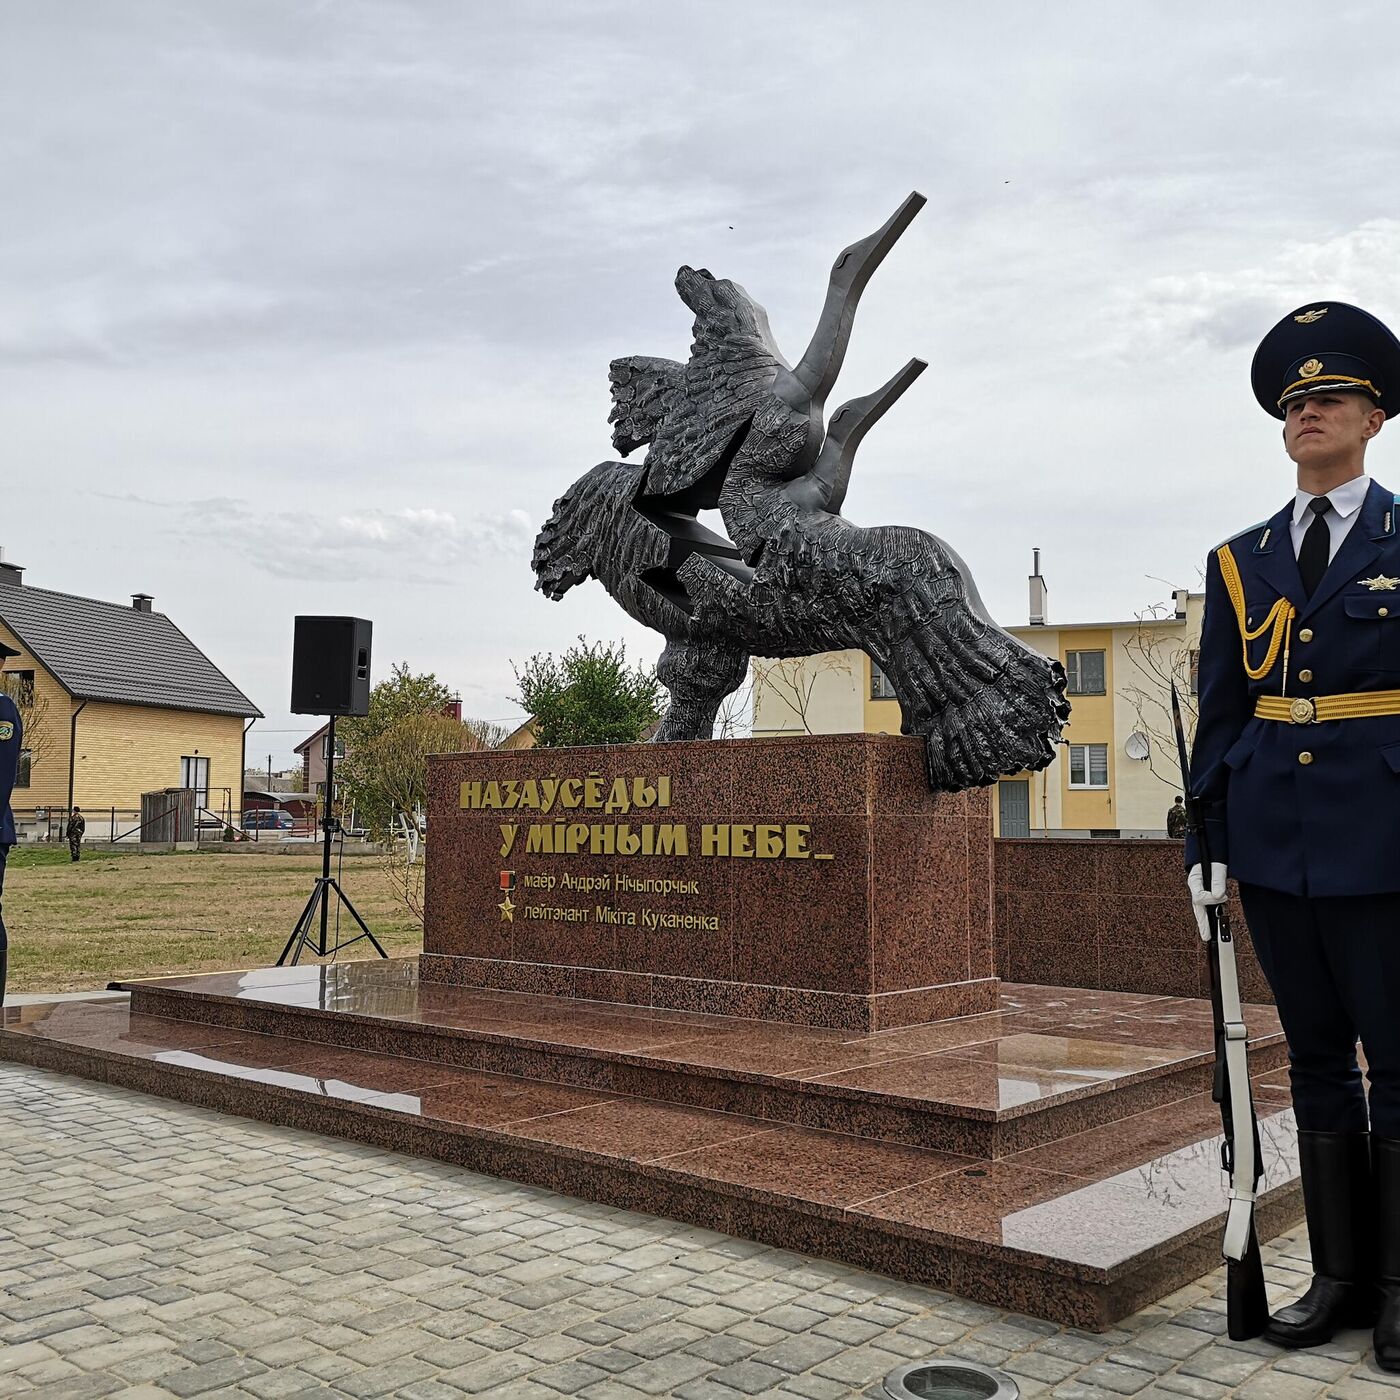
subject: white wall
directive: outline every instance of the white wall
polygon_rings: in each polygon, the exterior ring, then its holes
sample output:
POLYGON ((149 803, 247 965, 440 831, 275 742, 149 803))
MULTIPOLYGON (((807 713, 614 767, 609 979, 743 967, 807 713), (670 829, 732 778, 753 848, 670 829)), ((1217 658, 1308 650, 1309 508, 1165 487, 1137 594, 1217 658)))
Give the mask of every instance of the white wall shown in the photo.
POLYGON ((754 658, 751 672, 754 690, 753 734, 757 736, 809 733, 860 733, 864 728, 865 655, 857 649, 807 658, 792 658, 782 661, 754 658))

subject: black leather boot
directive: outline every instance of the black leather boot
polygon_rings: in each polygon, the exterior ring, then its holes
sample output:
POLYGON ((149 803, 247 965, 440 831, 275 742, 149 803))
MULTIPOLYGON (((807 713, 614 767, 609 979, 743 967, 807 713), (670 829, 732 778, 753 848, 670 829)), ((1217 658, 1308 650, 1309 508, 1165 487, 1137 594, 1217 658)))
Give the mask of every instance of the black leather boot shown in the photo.
POLYGON ((1377 1204, 1376 1232, 1379 1244, 1378 1270, 1381 1296, 1380 1314, 1375 1326, 1374 1343, 1376 1364, 1383 1370, 1400 1373, 1400 1140, 1375 1137, 1373 1143, 1377 1204))
POLYGON ((1370 1134, 1298 1131, 1303 1191, 1314 1272, 1313 1281, 1301 1299, 1273 1315, 1263 1335, 1266 1339, 1286 1348, 1302 1348, 1326 1344, 1340 1328, 1371 1326, 1375 1320, 1379 1298, 1375 1282, 1375 1246, 1376 1219, 1370 1155, 1370 1134))

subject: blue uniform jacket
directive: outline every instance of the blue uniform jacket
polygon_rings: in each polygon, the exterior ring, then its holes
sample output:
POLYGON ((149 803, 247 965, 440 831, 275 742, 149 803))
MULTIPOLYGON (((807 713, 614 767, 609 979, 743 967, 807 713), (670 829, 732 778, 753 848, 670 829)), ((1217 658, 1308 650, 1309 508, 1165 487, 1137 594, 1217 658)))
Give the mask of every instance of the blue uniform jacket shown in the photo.
MULTIPOLYGON (((1258 680, 1246 675, 1239 617, 1226 589, 1218 550, 1209 555, 1198 677, 1198 723, 1192 755, 1192 790, 1204 805, 1212 861, 1225 862, 1237 880, 1296 895, 1341 896, 1400 891, 1400 714, 1297 724, 1254 717, 1256 698, 1284 694, 1284 655, 1258 680)), ((1354 523, 1311 599, 1305 597, 1289 531, 1293 501, 1271 518, 1228 541, 1238 567, 1248 630, 1258 628, 1280 597, 1295 605, 1288 662, 1288 698, 1400 689, 1400 549, 1396 498, 1373 481, 1354 523)), ((1251 668, 1259 668, 1267 657, 1270 629, 1247 645, 1251 668)), ((1186 843, 1188 867, 1200 858, 1193 838, 1186 843)))
POLYGON ((10 801, 16 778, 23 739, 22 725, 16 705, 8 693, 0 689, 0 848, 16 844, 16 834, 10 801))

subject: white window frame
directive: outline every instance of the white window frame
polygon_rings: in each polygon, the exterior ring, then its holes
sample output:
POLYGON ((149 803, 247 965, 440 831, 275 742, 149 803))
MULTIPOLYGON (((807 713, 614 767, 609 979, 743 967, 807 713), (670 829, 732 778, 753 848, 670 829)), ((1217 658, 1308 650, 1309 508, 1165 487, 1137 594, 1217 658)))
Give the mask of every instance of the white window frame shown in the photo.
POLYGON ((193 789, 196 793, 196 805, 207 809, 209 796, 210 762, 208 756, 181 756, 181 787, 193 789), (203 778, 202 786, 198 781, 201 774, 203 778))
POLYGON ((897 699, 893 686, 885 672, 871 660, 871 675, 870 698, 874 700, 893 700, 897 699))
POLYGON ((1066 650, 1067 694, 1074 695, 1105 695, 1107 691, 1107 662, 1106 653, 1103 648, 1079 648, 1066 650), (1084 689, 1082 685, 1082 662, 1075 661, 1071 667, 1071 659, 1094 654, 1099 657, 1102 680, 1100 688, 1093 690, 1084 689))
POLYGON ((1100 791, 1109 789, 1108 744, 1070 744, 1068 759, 1068 788, 1075 790, 1091 790, 1100 791), (1103 757, 1103 782, 1092 782, 1094 770, 1091 755, 1093 750, 1101 750, 1103 757), (1076 750, 1082 755, 1082 769, 1086 781, 1078 782, 1074 781, 1075 759, 1076 750))

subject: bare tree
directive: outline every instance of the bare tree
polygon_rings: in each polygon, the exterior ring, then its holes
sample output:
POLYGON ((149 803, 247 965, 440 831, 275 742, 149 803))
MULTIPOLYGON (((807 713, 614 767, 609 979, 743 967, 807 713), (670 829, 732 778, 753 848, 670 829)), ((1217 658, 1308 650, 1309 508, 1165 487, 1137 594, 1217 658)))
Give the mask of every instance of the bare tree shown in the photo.
POLYGON ((849 662, 843 652, 829 652, 813 656, 784 658, 779 660, 753 660, 750 683, 754 709, 767 697, 780 704, 799 719, 803 732, 812 734, 809 717, 813 695, 822 676, 828 674, 851 674, 849 662))
POLYGON ((477 726, 440 713, 418 713, 399 718, 365 742, 356 753, 359 779, 370 812, 388 814, 381 824, 377 816, 371 826, 385 843, 384 869, 393 887, 416 920, 423 921, 423 864, 408 862, 395 850, 391 838, 394 814, 401 811, 413 822, 426 804, 428 756, 432 754, 472 751, 489 747, 477 726))
POLYGON ((464 722, 479 738, 483 748, 499 748, 504 741, 514 730, 513 726, 498 722, 472 719, 464 722))
POLYGON ((1134 711, 1136 729, 1148 738, 1147 762, 1152 776, 1168 787, 1181 792, 1182 778, 1179 766, 1170 695, 1174 683, 1179 694, 1188 743, 1193 739, 1197 720, 1196 670, 1199 653, 1199 633, 1189 628, 1166 628, 1162 624, 1175 617, 1174 604, 1155 604, 1135 616, 1137 624, 1123 647, 1137 674, 1120 685, 1120 692, 1134 711))
POLYGON ((48 722, 49 702, 38 691, 32 680, 27 676, 0 673, 0 683, 16 705, 21 720, 23 750, 29 753, 31 768, 38 765, 53 752, 53 736, 48 722))
POLYGON ((424 882, 425 862, 421 860, 411 862, 403 857, 390 842, 386 844, 382 867, 398 899, 402 900, 414 919, 421 925, 424 920, 424 882))
POLYGON ((751 736, 755 693, 755 676, 752 668, 745 684, 729 694, 721 703, 717 714, 713 737, 719 739, 733 739, 751 736))

